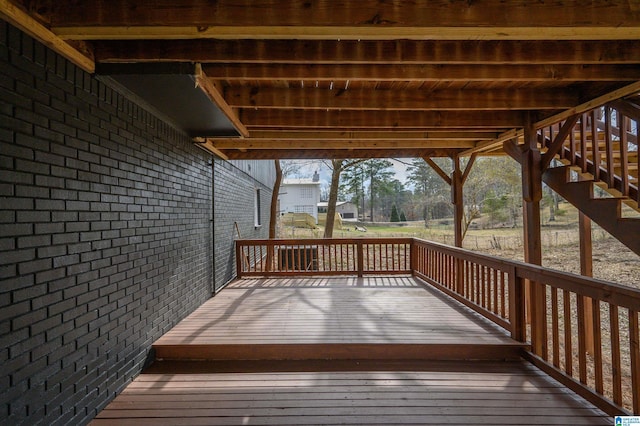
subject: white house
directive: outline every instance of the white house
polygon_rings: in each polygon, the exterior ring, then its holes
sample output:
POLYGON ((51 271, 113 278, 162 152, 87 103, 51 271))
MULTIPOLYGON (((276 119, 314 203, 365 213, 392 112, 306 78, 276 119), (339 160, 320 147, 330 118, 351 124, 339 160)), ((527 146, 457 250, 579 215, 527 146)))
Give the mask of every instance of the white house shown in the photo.
POLYGON ((280 187, 279 197, 281 213, 307 213, 315 218, 317 224, 318 219, 318 211, 317 206, 320 201, 320 188, 319 175, 315 173, 313 179, 284 179, 280 187))

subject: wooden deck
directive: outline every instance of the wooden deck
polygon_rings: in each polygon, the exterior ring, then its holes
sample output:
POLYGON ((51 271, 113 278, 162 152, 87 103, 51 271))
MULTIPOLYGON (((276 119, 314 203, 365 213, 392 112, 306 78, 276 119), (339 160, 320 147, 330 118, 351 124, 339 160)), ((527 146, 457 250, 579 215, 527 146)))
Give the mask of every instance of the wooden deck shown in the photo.
POLYGON ((158 360, 132 383, 93 421, 93 425, 204 425, 233 424, 256 425, 372 424, 597 425, 611 425, 613 419, 517 356, 522 346, 509 338, 503 330, 411 277, 330 278, 241 280, 233 283, 154 344, 158 360))
POLYGON ((511 339, 504 330, 462 307, 437 291, 423 285, 419 279, 408 277, 247 279, 237 280, 153 344, 158 358, 165 359, 382 359, 488 359, 518 358, 523 345, 511 339))

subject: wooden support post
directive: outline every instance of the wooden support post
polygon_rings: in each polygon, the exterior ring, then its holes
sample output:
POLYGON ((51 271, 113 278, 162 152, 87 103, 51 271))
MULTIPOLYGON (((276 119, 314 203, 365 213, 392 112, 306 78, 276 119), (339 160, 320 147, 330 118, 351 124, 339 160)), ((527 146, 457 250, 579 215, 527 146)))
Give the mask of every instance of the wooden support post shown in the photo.
MULTIPOLYGON (((462 248, 463 242, 463 227, 464 215, 463 192, 463 174, 460 165, 460 159, 457 155, 452 158, 454 165, 451 182, 451 189, 452 201, 454 208, 454 243, 456 247, 462 248)), ((455 287, 458 294, 463 294, 464 277, 463 264, 462 259, 455 259, 455 287)))
MULTIPOLYGON (((523 212, 524 238, 524 258, 527 263, 538 265, 542 263, 540 202, 542 198, 542 160, 540 152, 537 147, 537 138, 536 129, 528 116, 524 128, 524 138, 525 142, 521 160, 522 170, 523 212)), ((545 290, 542 284, 531 282, 530 287, 531 337, 534 353, 546 360, 547 356, 546 298, 545 290)))
MULTIPOLYGON (((592 242, 592 233, 591 220, 581 212, 579 212, 579 233, 580 255, 580 270, 582 275, 592 277, 593 273, 592 242)), ((588 354, 594 354, 594 335, 593 312, 593 306, 591 298, 584 297, 584 300, 585 348, 588 354)))
POLYGON ((454 166, 451 182, 451 189, 452 201, 454 208, 454 242, 456 247, 462 247, 463 233, 463 218, 464 214, 463 193, 463 186, 462 173, 460 165, 460 159, 457 155, 452 158, 454 166))

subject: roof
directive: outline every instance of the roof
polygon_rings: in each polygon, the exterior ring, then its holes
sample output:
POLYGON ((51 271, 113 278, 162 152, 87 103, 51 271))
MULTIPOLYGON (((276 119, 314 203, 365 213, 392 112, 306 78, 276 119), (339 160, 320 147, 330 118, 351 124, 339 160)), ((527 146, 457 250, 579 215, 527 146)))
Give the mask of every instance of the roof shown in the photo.
MULTIPOLYGON (((134 8, 128 0, 101 0, 79 2, 7 0, 0 14, 87 70, 106 75, 161 75, 187 73, 229 122, 238 135, 231 137, 226 126, 194 127, 193 133, 204 148, 227 159, 416 157, 467 155, 474 153, 501 153, 503 142, 520 136, 526 122, 540 128, 614 99, 638 95, 640 89, 640 10, 635 1, 590 1, 536 2, 495 0, 420 2, 364 0, 351 2, 272 0, 253 2, 215 1, 177 1, 137 0, 134 8)), ((198 108, 186 100, 174 110, 198 108)))
POLYGON ((284 179, 282 182, 281 186, 288 185, 320 185, 319 181, 314 182, 312 179, 306 178, 301 178, 297 179, 284 179))
MULTIPOLYGON (((336 204, 336 206, 340 206, 351 203, 347 201, 337 201, 336 204)), ((328 202, 320 202, 316 205, 319 207, 328 207, 328 202)))

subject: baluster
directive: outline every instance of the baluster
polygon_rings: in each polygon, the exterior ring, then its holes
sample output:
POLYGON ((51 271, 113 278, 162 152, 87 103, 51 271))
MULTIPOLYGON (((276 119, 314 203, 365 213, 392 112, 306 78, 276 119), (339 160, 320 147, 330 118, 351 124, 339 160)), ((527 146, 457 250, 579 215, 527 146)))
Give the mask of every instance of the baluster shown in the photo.
POLYGON ((614 188, 615 179, 614 178, 614 162, 613 153, 612 128, 612 123, 611 108, 605 105, 605 138, 606 158, 607 180, 607 184, 610 188, 614 188))
POLYGON ((565 368, 566 373, 570 376, 573 376, 572 339, 572 335, 571 331, 572 327, 571 322, 571 294, 566 290, 562 290, 563 296, 563 311, 564 333, 564 346, 565 368))
POLYGON ((587 362, 586 355, 587 350, 586 345, 585 308, 585 299, 582 295, 577 295, 577 314, 578 336, 578 358, 579 378, 582 383, 587 384, 587 375, 586 366, 587 362))
POLYGON ((618 306, 610 304, 610 324, 611 346, 611 351, 613 382, 612 384, 613 388, 613 401, 620 406, 622 403, 622 389, 621 366, 619 326, 618 306))
POLYGON ((575 165, 576 163, 576 144, 575 135, 572 129, 569 134, 569 138, 570 158, 571 164, 575 165))
MULTIPOLYGON (((386 268, 385 270, 387 271, 391 270, 389 268, 389 254, 388 249, 389 245, 388 244, 384 244, 385 251, 386 265, 385 264, 386 268)), ((382 250, 382 247, 381 248, 382 250)))
POLYGON ((553 287, 551 289, 551 299, 552 333, 552 360, 553 364, 556 368, 560 367, 559 337, 559 323, 558 300, 558 292, 557 288, 553 287))
POLYGON ((629 310, 629 327, 631 367, 632 407, 632 411, 636 414, 640 414, 640 327, 638 323, 639 316, 637 311, 629 310))
POLYGON ((582 114, 580 121, 580 147, 581 165, 581 169, 584 174, 588 171, 587 154, 587 142, 586 138, 587 128, 587 114, 582 114))
POLYGON ((498 270, 491 268, 491 281, 492 307, 491 311, 497 314, 499 313, 498 296, 498 270))
POLYGON ((593 353, 595 369, 595 390, 600 394, 604 394, 603 381, 603 369, 601 328, 602 330, 600 303, 597 299, 592 299, 594 342, 594 355, 593 353))
POLYGON ((629 179, 628 150, 627 123, 627 117, 618 111, 618 123, 620 134, 620 167, 621 169, 620 174, 622 186, 621 189, 622 195, 627 196, 629 195, 629 179))
POLYGON ((505 287, 506 287, 505 273, 504 271, 500 271, 500 313, 503 318, 506 318, 506 291, 505 287))
POLYGON ((598 127, 596 115, 596 111, 593 110, 590 115, 591 122, 592 144, 593 161, 594 171, 594 179, 598 182, 600 179, 600 166, 601 160, 600 155, 599 138, 598 127))

